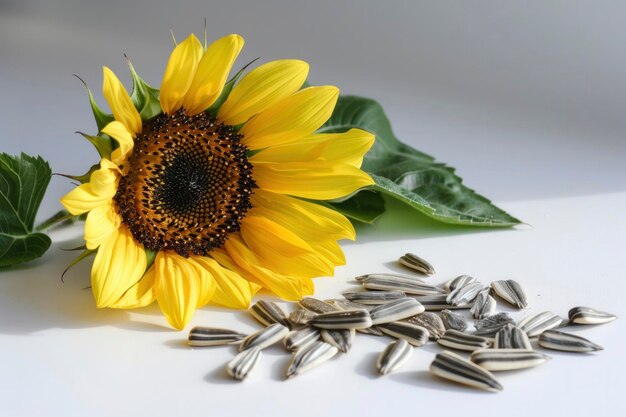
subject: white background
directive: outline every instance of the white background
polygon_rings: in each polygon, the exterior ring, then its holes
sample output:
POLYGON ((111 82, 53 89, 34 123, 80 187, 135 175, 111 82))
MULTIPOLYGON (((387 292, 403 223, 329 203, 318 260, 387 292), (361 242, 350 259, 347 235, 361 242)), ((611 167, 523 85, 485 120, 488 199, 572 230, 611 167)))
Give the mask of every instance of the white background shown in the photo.
MULTIPOLYGON (((106 64, 128 81, 122 54, 126 52, 145 79, 158 86, 171 45, 169 28, 181 39, 191 32, 201 33, 205 15, 210 39, 237 31, 247 40, 239 65, 253 59, 302 58, 311 64, 311 83, 338 85, 344 93, 367 95, 382 102, 400 139, 458 168, 465 182, 529 224, 533 228, 493 231, 442 226, 400 207, 374 227, 360 227, 358 243, 345 243, 348 265, 337 270, 335 278, 317 280, 318 297, 337 297, 356 274, 397 269, 394 259, 410 250, 433 262, 439 273, 432 279, 436 284, 461 273, 473 274, 486 284, 495 279, 515 278, 527 289, 531 308, 516 317, 549 309, 563 315, 574 305, 590 305, 624 316, 624 257, 626 245, 626 138, 626 7, 620 2, 502 2, 250 1, 124 2, 0 0, 0 151, 40 154, 51 161, 54 172, 82 173, 98 156, 74 131, 95 131, 83 87, 71 74, 83 76, 100 100, 101 66, 106 64)), ((281 381, 288 357, 278 347, 268 350, 252 379, 237 385, 224 376, 223 367, 235 351, 231 348, 189 349, 183 344, 187 333, 170 331, 155 306, 134 312, 95 309, 88 286, 89 264, 78 265, 61 283, 59 275, 75 254, 60 250, 80 244, 80 228, 54 234, 55 244, 43 259, 0 275, 0 414, 10 416, 60 415, 67 416, 373 415, 393 412, 397 415, 480 413, 484 415, 619 415, 624 413, 624 322, 573 330, 604 346, 606 351, 591 355, 552 353, 553 360, 537 369, 497 375, 506 389, 498 394, 483 393, 439 381, 425 373, 437 349, 433 344, 417 350, 404 370, 384 378, 375 377, 372 364, 384 341, 359 335, 351 353, 291 381, 281 381)), ((203 308, 191 324, 216 325, 250 332, 258 326, 243 313, 203 308)), ((58 198, 72 186, 56 176, 45 199, 42 216, 59 210, 58 198)))

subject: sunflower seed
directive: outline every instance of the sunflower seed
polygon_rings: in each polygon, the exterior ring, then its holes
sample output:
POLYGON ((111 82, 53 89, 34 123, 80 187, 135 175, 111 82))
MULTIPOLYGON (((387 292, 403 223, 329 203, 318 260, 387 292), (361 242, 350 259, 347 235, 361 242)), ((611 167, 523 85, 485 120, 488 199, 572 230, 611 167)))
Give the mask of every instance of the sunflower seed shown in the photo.
POLYGON ((287 327, 277 323, 275 323, 261 330, 246 337, 242 342, 239 348, 240 352, 254 347, 265 348, 281 340, 289 331, 287 327))
POLYGON ((376 307, 369 312, 371 317, 372 323, 374 325, 400 320, 417 315, 423 312, 424 308, 418 301, 413 298, 401 298, 376 307))
POLYGON ((504 326, 509 323, 514 324, 514 320, 505 312, 490 316, 480 320, 475 320, 474 324, 476 331, 472 334, 479 336, 485 336, 492 337, 504 326))
POLYGON ((506 301, 520 309, 526 308, 528 304, 526 296, 520 284, 513 280, 502 280, 498 281, 491 282, 491 287, 497 295, 506 301))
POLYGON ((350 349, 352 345, 355 335, 355 329, 323 329, 320 333, 323 340, 329 344, 336 347, 339 351, 343 353, 347 353, 350 349))
POLYGON ((376 367, 381 375, 385 375, 394 371, 402 367, 410 358, 413 353, 414 348, 404 339, 400 339, 390 343, 377 358, 376 367))
POLYGON ((399 263, 409 268, 418 272, 429 276, 435 274, 435 271, 433 266, 425 260, 412 253, 407 253, 398 259, 399 263))
MULTIPOLYGON (((367 309, 373 308, 374 306, 363 305, 355 303, 351 301, 344 299, 331 299, 324 301, 342 310, 367 309)), ((385 336, 376 326, 370 326, 372 327, 356 329, 357 332, 377 336, 385 336)))
POLYGON ((290 313, 288 319, 291 325, 290 327, 295 328, 306 326, 311 319, 317 315, 317 314, 309 310, 302 308, 300 308, 290 313))
POLYGON ((421 296, 413 297, 424 306, 426 311, 438 311, 448 309, 469 309, 471 306, 468 304, 453 306, 446 302, 447 297, 444 293, 440 295, 421 296))
POLYGON ((322 329, 335 329, 366 328, 372 326, 372 320, 369 313, 365 310, 347 310, 330 312, 317 315, 317 316, 309 321, 309 324, 322 329))
POLYGON ((496 306, 496 300, 489 295, 490 288, 484 288, 476 297, 470 311, 475 319, 482 319, 491 315, 495 312, 496 306))
POLYGON ((526 333, 529 338, 537 336, 544 331, 554 329, 559 327, 564 323, 564 319, 552 312, 547 311, 545 312, 539 313, 525 318, 518 323, 519 328, 526 333))
POLYGON ((396 278, 400 279, 404 279, 412 281, 425 282, 420 278, 415 276, 403 274, 391 273, 374 273, 370 274, 367 274, 355 277, 355 280, 362 283, 367 280, 377 278, 388 279, 392 279, 396 278))
POLYGON ((578 324, 600 324, 609 322, 614 320, 618 317, 612 314, 587 307, 575 307, 569 311, 568 315, 570 322, 578 324))
POLYGON ((545 348, 562 351, 573 352, 589 352, 603 350, 601 346, 597 345, 586 339, 575 335, 562 332, 555 330, 548 330, 539 335, 538 344, 545 348))
POLYGON ((297 330, 293 330, 288 333, 283 339, 283 343, 286 349, 293 352, 307 345, 316 341, 320 338, 320 331, 315 328, 307 326, 297 330))
POLYGON ((252 316, 263 325, 268 326, 275 323, 278 323, 284 326, 289 326, 288 320, 286 315, 279 305, 272 301, 260 300, 251 307, 249 311, 252 316))
POLYGON ((251 373, 258 363, 262 355, 260 347, 254 347, 238 353, 228 364, 226 368, 229 375, 238 380, 244 380, 251 373))
POLYGON ((435 375, 458 383, 490 391, 498 391, 502 390, 502 386, 490 372, 469 361, 458 355, 448 351, 445 351, 436 355, 435 359, 430 366, 430 372, 435 375))
POLYGON ((459 314, 446 309, 441 312, 442 321, 446 329, 452 329, 457 330, 461 332, 465 331, 467 328, 467 322, 463 316, 459 314))
POLYGON ((211 328, 198 326, 191 329, 188 338, 188 344, 191 346, 213 346, 224 345, 239 342, 247 336, 245 334, 230 330, 218 328, 211 328))
POLYGON ((476 297, 480 291, 484 288, 482 284, 478 282, 474 282, 455 289, 448 295, 446 300, 448 304, 455 305, 459 305, 468 304, 472 302, 476 297))
POLYGON ((523 369, 533 367, 541 364, 552 358, 549 356, 531 349, 483 349, 472 352, 470 360, 488 371, 505 371, 523 369))
POLYGON ((330 312, 337 311, 337 309, 325 302, 312 297, 304 297, 299 303, 302 307, 310 311, 317 313, 326 313, 330 312))
POLYGON ((424 312, 422 313, 404 320, 405 322, 419 326, 425 328, 429 333, 429 338, 432 340, 436 340, 444 334, 446 329, 442 320, 437 314, 430 312, 424 312))
POLYGON ((526 333, 517 327, 510 323, 508 323, 499 330, 495 335, 494 348, 499 349, 532 349, 531 343, 526 333))
POLYGON ((477 281, 477 279, 471 276, 467 275, 461 275, 448 281, 443 285, 447 290, 451 292, 466 285, 470 284, 477 281))
POLYGON ((384 277, 378 276, 372 276, 362 281, 364 288, 372 290, 397 290, 402 291, 407 294, 422 295, 432 295, 444 293, 444 290, 441 289, 414 278, 405 278, 398 276, 393 277, 389 276, 384 277))
POLYGON ((305 372, 330 359, 338 353, 338 349, 325 342, 317 341, 299 350, 292 355, 286 374, 287 379, 305 372))
POLYGON ((397 322, 393 322, 380 325, 379 328, 383 333, 396 338, 405 340, 409 343, 417 347, 422 346, 429 340, 429 331, 423 327, 403 321, 399 321, 397 322))
POLYGON ((450 329, 445 332, 443 336, 437 340, 437 343, 443 346, 460 350, 468 351, 472 351, 485 348, 489 348, 491 343, 488 339, 484 337, 466 334, 456 330, 450 329))
POLYGON ((405 293, 401 291, 363 291, 359 292, 352 292, 344 293, 343 296, 348 300, 354 302, 361 303, 359 304, 377 305, 386 303, 386 302, 406 297, 405 293))

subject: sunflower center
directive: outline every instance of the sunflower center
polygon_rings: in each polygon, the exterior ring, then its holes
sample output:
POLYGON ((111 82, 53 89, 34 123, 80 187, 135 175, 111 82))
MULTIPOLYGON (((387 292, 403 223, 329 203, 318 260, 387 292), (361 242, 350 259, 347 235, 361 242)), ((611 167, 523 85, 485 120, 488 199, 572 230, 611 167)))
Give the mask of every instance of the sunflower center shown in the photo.
POLYGON ((191 117, 179 112, 170 116, 161 114, 144 125, 143 132, 136 137, 133 152, 128 161, 128 173, 121 179, 115 199, 117 210, 135 238, 151 250, 172 250, 183 256, 208 254, 212 249, 222 246, 230 233, 239 230, 239 225, 250 206, 250 196, 255 185, 251 175, 252 167, 246 156, 247 149, 240 141, 241 135, 234 132, 232 126, 220 124, 203 113, 191 117))

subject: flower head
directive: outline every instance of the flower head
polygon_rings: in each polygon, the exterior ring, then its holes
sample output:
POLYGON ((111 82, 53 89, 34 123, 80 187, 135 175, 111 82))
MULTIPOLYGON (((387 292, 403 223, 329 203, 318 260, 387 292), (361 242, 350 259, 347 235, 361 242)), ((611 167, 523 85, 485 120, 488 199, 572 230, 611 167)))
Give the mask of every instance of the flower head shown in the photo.
POLYGON ((332 275, 336 266, 346 263, 337 239, 355 239, 353 226, 343 215, 314 201, 340 198, 374 182, 359 167, 374 138, 370 133, 356 129, 337 134, 314 133, 330 118, 340 91, 334 86, 302 87, 308 75, 308 64, 298 60, 271 61, 227 82, 231 68, 245 41, 238 35, 227 35, 205 48, 193 34, 173 48, 159 91, 145 84, 130 67, 136 86, 146 90, 130 95, 113 72, 104 67, 103 94, 113 112, 96 138, 112 143, 89 179, 62 198, 63 205, 73 214, 88 213, 85 225, 86 248, 97 251, 90 276, 97 307, 136 308, 157 301, 171 326, 182 330, 197 308, 210 303, 235 308, 247 308, 254 293, 263 288, 284 299, 296 300, 313 292, 312 277, 332 275))

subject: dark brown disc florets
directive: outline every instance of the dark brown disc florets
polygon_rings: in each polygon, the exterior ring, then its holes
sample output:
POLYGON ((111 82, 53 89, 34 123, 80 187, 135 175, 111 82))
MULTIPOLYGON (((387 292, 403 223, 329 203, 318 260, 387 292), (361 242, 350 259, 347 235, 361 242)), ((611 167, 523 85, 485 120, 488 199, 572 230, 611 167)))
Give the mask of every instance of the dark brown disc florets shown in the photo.
POLYGON ((170 116, 161 114, 144 125, 143 132, 136 137, 133 152, 127 163, 128 173, 121 179, 115 198, 117 210, 135 238, 151 250, 172 250, 183 256, 208 254, 212 249, 223 245, 229 233, 239 230, 239 225, 250 205, 250 196, 255 185, 251 175, 252 166, 247 160, 247 149, 240 141, 241 135, 235 133, 231 126, 220 124, 203 113, 193 116, 187 116, 180 112, 170 116))

